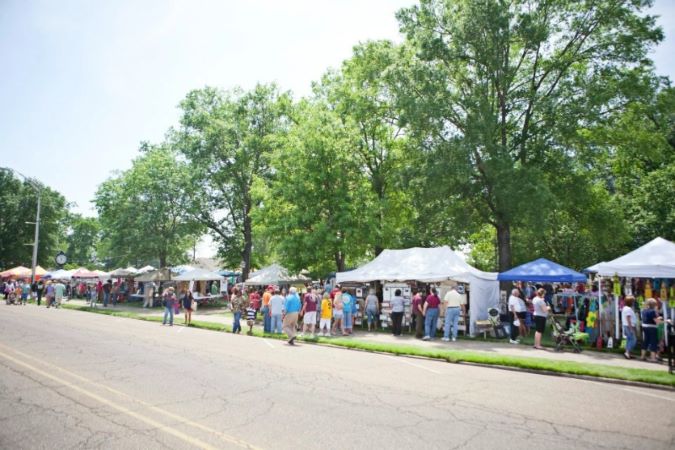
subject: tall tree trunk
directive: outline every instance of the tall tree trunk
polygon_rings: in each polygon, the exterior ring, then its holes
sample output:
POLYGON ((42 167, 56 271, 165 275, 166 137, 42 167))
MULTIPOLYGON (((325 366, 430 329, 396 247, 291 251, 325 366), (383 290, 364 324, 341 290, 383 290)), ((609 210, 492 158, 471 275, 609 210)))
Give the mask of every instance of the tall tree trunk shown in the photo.
POLYGON ((512 268, 511 240, 510 231, 510 224, 503 221, 498 221, 496 226, 497 232, 497 240, 499 260, 499 271, 502 272, 512 268))
POLYGON ((159 262, 160 268, 163 268, 167 266, 167 256, 166 252, 162 251, 158 256, 159 258, 159 262))
POLYGON ((343 253, 339 251, 334 254, 337 270, 339 272, 341 272, 345 271, 344 257, 343 253))
POLYGON ((250 214, 251 206, 249 199, 245 203, 243 223, 244 247, 242 254, 243 267, 242 268, 242 279, 245 280, 249 277, 252 249, 252 222, 250 214))

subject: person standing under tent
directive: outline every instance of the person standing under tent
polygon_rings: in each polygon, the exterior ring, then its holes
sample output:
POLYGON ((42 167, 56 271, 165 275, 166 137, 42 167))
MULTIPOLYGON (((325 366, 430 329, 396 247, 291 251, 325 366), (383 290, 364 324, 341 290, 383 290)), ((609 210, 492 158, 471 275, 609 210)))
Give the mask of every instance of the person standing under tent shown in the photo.
POLYGON ((37 297, 37 288, 38 284, 36 280, 35 280, 30 284, 31 294, 31 299, 36 299, 37 297))
POLYGON ((425 335, 422 340, 430 340, 435 337, 437 326, 437 322, 439 315, 440 299, 438 298, 436 289, 432 288, 430 293, 425 300, 423 311, 425 318, 425 335))
POLYGON ((144 301, 143 308, 151 307, 152 309, 154 301, 154 295, 157 288, 156 284, 153 282, 147 282, 144 286, 144 301))
POLYGON ((108 303, 110 300, 110 296, 112 289, 112 279, 108 279, 102 288, 103 290, 103 303, 104 307, 107 307, 108 303))
POLYGON ((424 290, 418 290, 413 297, 412 302, 412 315, 414 319, 415 325, 415 337, 418 339, 422 339, 424 335, 424 316, 423 312, 424 296, 424 290))
POLYGON ((288 344, 293 345, 296 338, 296 334, 298 319, 298 315, 301 308, 301 302, 297 292, 297 288, 291 287, 284 303, 284 309, 283 328, 288 337, 288 344))
POLYGON ((284 297, 280 293, 279 287, 274 287, 274 295, 270 299, 269 308, 270 306, 270 333, 282 334, 282 322, 284 303, 284 297))
POLYGON ((369 332, 377 329, 377 324, 376 319, 378 314, 379 308, 379 301, 374 289, 370 289, 368 295, 365 300, 365 312, 367 317, 368 327, 369 332))
POLYGON ((270 301, 272 297, 273 286, 269 285, 265 291, 262 297, 262 305, 263 325, 263 329, 264 333, 271 333, 271 326, 270 301))
POLYGON ((402 293, 401 289, 396 289, 394 297, 392 297, 390 301, 391 307, 392 313, 391 311, 392 331, 394 336, 401 336, 402 330, 402 320, 404 312, 404 300, 400 293, 402 293))
POLYGON ((331 337, 331 329, 332 307, 332 302, 330 298, 330 294, 328 292, 324 292, 321 304, 321 313, 319 331, 323 337, 331 337))
POLYGON ((525 321, 526 319, 526 306, 524 300, 520 298, 520 291, 517 289, 513 289, 508 300, 508 305, 511 324, 511 328, 510 343, 515 344, 519 343, 518 339, 519 335, 526 335, 525 321))
POLYGON ((643 340, 642 342, 641 357, 642 360, 647 360, 646 355, 647 351, 651 352, 649 362, 658 362, 657 352, 658 342, 658 325, 662 322, 662 318, 660 318, 656 309, 657 305, 657 301, 653 298, 648 298, 645 303, 645 307, 641 312, 643 340))
POLYGON ((545 297, 545 290, 541 288, 536 291, 536 294, 532 302, 534 307, 535 333, 535 337, 534 348, 542 350, 544 349, 541 344, 542 335, 544 334, 548 314, 550 307, 546 304, 545 297))
POLYGON ((248 301, 242 294, 239 288, 235 287, 233 290, 233 295, 231 303, 231 307, 234 316, 232 333, 241 333, 241 326, 240 322, 241 318, 245 311, 248 306, 248 301))
POLYGON ((450 338, 450 328, 452 325, 452 341, 455 342, 457 338, 460 314, 464 316, 466 315, 466 296, 463 291, 464 291, 463 286, 453 285, 449 291, 445 294, 443 303, 445 308, 444 333, 443 341, 449 342, 450 338))
POLYGON ((626 343, 624 355, 625 359, 632 359, 631 353, 635 346, 637 341, 636 324, 636 316, 633 307, 635 300, 635 298, 631 295, 625 297, 624 302, 624 307, 622 308, 621 315, 623 335, 626 339, 626 343))
POLYGON ((304 301, 302 307, 301 314, 303 317, 303 334, 308 331, 313 338, 315 335, 317 307, 317 299, 315 294, 313 288, 309 287, 307 292, 304 296, 304 301))
POLYGON ((27 281, 29 280, 25 280, 22 287, 22 292, 21 301, 23 305, 27 305, 28 298, 31 292, 31 284, 27 281))

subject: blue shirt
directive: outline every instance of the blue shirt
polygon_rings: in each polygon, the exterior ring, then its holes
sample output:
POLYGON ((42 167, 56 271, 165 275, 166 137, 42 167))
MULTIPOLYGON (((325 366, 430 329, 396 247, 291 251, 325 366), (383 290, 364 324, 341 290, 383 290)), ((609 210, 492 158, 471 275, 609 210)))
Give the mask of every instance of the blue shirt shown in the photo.
POLYGON ((286 313, 292 313, 299 312, 301 308, 301 302, 299 296, 296 294, 290 294, 286 297, 284 305, 284 309, 286 313))
POLYGON ((346 292, 342 292, 343 309, 345 313, 353 313, 354 311, 354 301, 352 296, 346 292))

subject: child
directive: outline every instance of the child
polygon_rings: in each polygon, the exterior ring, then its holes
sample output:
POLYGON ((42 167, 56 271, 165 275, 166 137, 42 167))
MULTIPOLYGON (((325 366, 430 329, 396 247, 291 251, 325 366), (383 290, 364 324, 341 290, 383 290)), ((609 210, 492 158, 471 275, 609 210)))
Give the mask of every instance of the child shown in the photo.
POLYGON ((96 289, 90 289, 89 292, 90 302, 90 306, 93 308, 95 308, 97 304, 98 296, 96 289))
POLYGON ((246 310, 247 318, 247 325, 249 326, 249 330, 247 333, 248 335, 252 335, 252 329, 255 323, 257 310, 255 308, 253 304, 249 304, 249 305, 246 310))
POLYGON ((331 328, 332 308, 332 304, 328 293, 324 293, 324 295, 321 304, 320 327, 319 331, 323 337, 331 337, 331 328))
POLYGON ((19 282, 16 287, 15 290, 15 294, 16 304, 21 304, 23 301, 25 305, 24 298, 24 291, 22 286, 19 282))

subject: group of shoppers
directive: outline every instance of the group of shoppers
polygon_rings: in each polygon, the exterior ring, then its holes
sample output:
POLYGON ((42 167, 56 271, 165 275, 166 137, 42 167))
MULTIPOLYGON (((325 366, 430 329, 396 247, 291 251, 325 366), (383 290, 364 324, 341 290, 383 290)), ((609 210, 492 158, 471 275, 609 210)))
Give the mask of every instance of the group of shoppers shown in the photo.
MULTIPOLYGON (((648 298, 645 302, 645 306, 641 313, 642 346, 641 347, 641 360, 647 360, 651 362, 658 362, 658 326, 663 320, 657 309, 658 303, 655 298, 648 298), (647 352, 649 352, 649 359, 647 359, 647 352)), ((627 359, 632 359, 632 351, 635 347, 637 343, 637 324, 636 315, 634 310, 635 296, 629 295, 624 300, 625 305, 622 310, 621 315, 623 334, 626 340, 624 356, 627 359)))
MULTIPOLYGON (((511 293, 508 300, 508 308, 510 319, 510 343, 515 344, 520 344, 519 336, 529 336, 530 330, 526 323, 528 307, 525 300, 523 294, 520 289, 514 288, 511 293)), ((547 295, 547 290, 543 288, 538 288, 532 300, 533 311, 533 315, 535 327, 534 349, 542 349, 541 340, 545 330, 547 319, 551 309, 546 299, 547 295)))
POLYGON ((29 298, 35 299, 37 306, 41 306, 43 297, 45 298, 45 304, 47 308, 55 307, 59 307, 62 303, 67 294, 67 285, 59 280, 49 280, 45 281, 41 280, 31 283, 27 280, 10 280, 0 283, 0 293, 4 294, 5 299, 8 304, 13 304, 26 305, 29 298))
MULTIPOLYGON (((467 301, 464 286, 457 284, 453 284, 441 300, 438 295, 437 289, 433 287, 426 291, 419 291, 414 294, 412 300, 412 314, 416 339, 431 340, 436 336, 438 320, 442 311, 444 312, 443 335, 442 341, 456 341, 458 333, 460 316, 466 317, 466 309, 467 301)), ((401 326, 404 313, 404 301, 400 289, 396 289, 395 294, 391 301, 392 315, 392 331, 395 336, 401 336, 401 326)))

